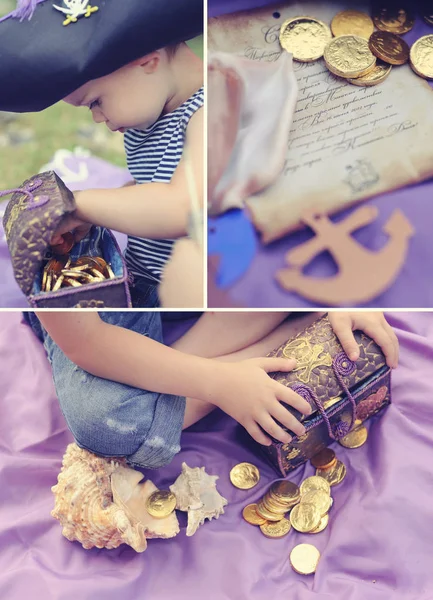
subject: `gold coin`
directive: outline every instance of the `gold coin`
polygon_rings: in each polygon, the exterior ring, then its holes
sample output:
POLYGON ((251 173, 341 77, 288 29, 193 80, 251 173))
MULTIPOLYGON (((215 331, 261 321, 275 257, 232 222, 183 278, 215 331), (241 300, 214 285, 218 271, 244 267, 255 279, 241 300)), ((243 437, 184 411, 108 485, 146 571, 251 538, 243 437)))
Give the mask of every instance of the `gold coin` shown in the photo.
POLYGON ((337 465, 333 469, 325 470, 317 470, 315 475, 324 479, 328 482, 330 486, 338 485, 345 478, 346 474, 346 467, 341 461, 337 461, 337 465))
POLYGON ((98 269, 94 268, 90 268, 89 271, 89 273, 95 277, 95 279, 99 280, 100 281, 105 281, 105 278, 98 269))
MULTIPOLYGON (((385 81, 391 72, 393 66, 383 63, 382 61, 378 60, 373 70, 366 75, 362 77, 353 79, 348 78, 347 81, 351 84, 361 87, 368 87, 372 86, 377 85, 385 81)), ((356 424, 358 421, 358 425, 363 422, 358 419, 355 423, 355 427, 357 426, 356 424)))
POLYGON ((48 270, 47 275, 47 277, 45 286, 45 290, 46 292, 50 292, 51 291, 52 281, 52 275, 48 270))
POLYGON ((70 277, 64 277, 63 284, 67 287, 81 287, 82 284, 76 280, 70 277))
POLYGON ((310 459, 311 464, 316 468, 322 468, 322 469, 331 467, 336 462, 336 456, 334 450, 329 448, 325 448, 310 459))
POLYGON ((338 440, 341 445, 347 448, 351 448, 352 449, 360 447, 365 443, 368 437, 368 430, 364 425, 350 431, 347 435, 343 437, 338 440))
POLYGON ((236 465, 231 469, 230 474, 230 479, 232 484, 236 487, 240 489, 250 489, 254 487, 258 483, 260 478, 260 474, 258 468, 254 465, 250 463, 244 462, 236 465))
POLYGON ((106 268, 107 272, 110 279, 115 279, 116 277, 116 276, 113 271, 110 265, 108 264, 107 263, 106 268))
POLYGON ((315 529, 307 533, 311 534, 314 534, 322 532, 327 526, 329 521, 329 515, 327 514, 323 516, 318 527, 315 529))
POLYGON ((298 486, 292 482, 288 481, 277 481, 271 485, 269 492, 273 496, 284 502, 293 502, 297 501, 300 495, 300 491, 298 486))
POLYGON ((355 10, 344 10, 335 15, 331 23, 331 28, 333 35, 337 37, 343 35, 355 35, 367 39, 369 39, 374 30, 374 25, 372 19, 365 13, 355 10))
POLYGON ((276 515, 284 515, 292 508, 285 505, 281 505, 272 503, 269 498, 265 497, 262 499, 262 503, 265 509, 271 513, 275 514, 276 515))
POLYGON ((290 18, 283 23, 280 30, 280 44, 284 49, 292 54, 294 60, 302 62, 312 62, 322 57, 326 44, 333 38, 329 27, 323 22, 317 19, 307 16, 301 16, 294 18, 290 18))
POLYGON ((295 530, 305 533, 317 528, 320 524, 321 516, 319 509, 314 504, 304 503, 300 503, 293 508, 290 514, 290 521, 295 530))
POLYGON ((300 487, 300 491, 302 496, 311 491, 320 490, 325 491, 329 496, 331 492, 329 483, 324 479, 316 475, 308 478, 303 481, 300 487))
POLYGON ((43 271, 42 278, 41 289, 42 291, 46 291, 47 277, 48 276, 47 267, 45 267, 43 271))
POLYGON ((259 502, 258 502, 256 510, 259 516, 263 518, 267 521, 273 522, 277 522, 281 520, 284 516, 285 512, 284 514, 279 514, 272 512, 268 510, 264 507, 263 503, 259 502))
POLYGON ((421 77, 429 79, 433 79, 433 35, 431 34, 419 38, 412 46, 410 52, 410 60, 412 69, 421 77))
POLYGON ((290 520, 283 518, 282 520, 276 523, 267 523, 260 525, 260 529, 265 536, 269 538, 280 538, 288 534, 291 528, 290 520))
POLYGON ((414 25, 414 17, 403 8, 396 6, 387 5, 389 6, 383 6, 375 9, 373 16, 373 21, 378 30, 401 34, 406 33, 412 29, 414 25))
POLYGON ((60 275, 52 289, 53 292, 59 290, 62 286, 64 279, 64 275, 60 275))
POLYGON ((326 65, 331 72, 338 76, 346 78, 354 78, 364 76, 373 69, 376 63, 376 58, 369 49, 368 41, 358 36, 349 35, 345 35, 335 38, 329 42, 324 51, 324 57, 326 65))
POLYGON ((174 510, 176 506, 176 497, 172 492, 164 490, 159 490, 154 492, 147 498, 146 503, 146 510, 152 517, 157 518, 165 518, 171 514, 174 510))
POLYGON ((408 45, 404 40, 394 33, 380 31, 376 31, 371 36, 369 40, 369 47, 372 53, 378 58, 391 65, 402 65, 408 62, 410 50, 408 45))
POLYGON ((290 554, 290 562, 293 569, 298 573, 304 575, 308 575, 314 573, 320 558, 320 553, 315 546, 308 544, 299 544, 293 548, 290 554))
POLYGON ((243 509, 242 514, 244 520, 250 524, 255 525, 262 525, 267 523, 266 519, 260 516, 257 512, 256 507, 257 509, 257 504, 249 504, 243 509))
POLYGON ((332 498, 325 491, 321 490, 314 490, 307 492, 303 497, 302 495, 301 503, 305 503, 312 504, 320 511, 321 518, 327 514, 331 507, 333 502, 332 498))

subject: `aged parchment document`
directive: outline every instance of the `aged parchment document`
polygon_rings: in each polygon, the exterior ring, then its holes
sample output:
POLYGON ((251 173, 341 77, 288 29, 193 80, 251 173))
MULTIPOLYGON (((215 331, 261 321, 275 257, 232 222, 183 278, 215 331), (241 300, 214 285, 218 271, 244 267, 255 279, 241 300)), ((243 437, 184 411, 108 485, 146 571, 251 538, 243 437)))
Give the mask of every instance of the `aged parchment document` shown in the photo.
MULTIPOLYGON (((308 208, 319 209, 328 213, 336 212, 360 200, 433 176, 433 92, 425 81, 414 74, 408 65, 394 68, 385 83, 372 87, 356 87, 331 74, 322 60, 312 63, 293 62, 299 88, 299 94, 291 131, 288 140, 285 167, 277 182, 263 192, 247 200, 255 225, 261 233, 264 242, 269 242, 300 226, 301 213, 308 208)), ((282 4, 260 9, 211 19, 208 28, 208 50, 218 50, 240 54, 257 61, 278 61, 282 52, 278 39, 280 26, 287 17, 301 15, 312 15, 329 23, 335 14, 346 7, 343 3, 335 2, 329 3, 299 2, 282 4)), ((356 7, 368 13, 368 6, 360 4, 356 7)))

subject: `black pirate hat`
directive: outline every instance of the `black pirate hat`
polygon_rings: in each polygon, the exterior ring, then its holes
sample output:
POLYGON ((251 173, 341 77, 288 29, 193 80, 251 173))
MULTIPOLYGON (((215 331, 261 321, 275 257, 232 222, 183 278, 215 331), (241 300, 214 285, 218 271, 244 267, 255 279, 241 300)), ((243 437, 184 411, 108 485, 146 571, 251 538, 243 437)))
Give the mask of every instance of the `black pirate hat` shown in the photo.
POLYGON ((89 81, 106 75, 142 56, 157 49, 190 39, 203 31, 203 0, 19 0, 15 11, 0 21, 0 111, 25 112, 42 110, 63 98, 89 81))

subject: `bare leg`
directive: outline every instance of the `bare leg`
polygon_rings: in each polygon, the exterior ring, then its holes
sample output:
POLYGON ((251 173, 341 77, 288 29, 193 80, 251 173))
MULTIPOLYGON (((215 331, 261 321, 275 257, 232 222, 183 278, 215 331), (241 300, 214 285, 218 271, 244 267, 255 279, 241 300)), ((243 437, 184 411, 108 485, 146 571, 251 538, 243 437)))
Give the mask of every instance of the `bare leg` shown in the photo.
MULTIPOLYGON (((323 313, 299 313, 299 317, 294 318, 283 322, 277 328, 273 329, 261 339, 249 346, 228 354, 214 357, 219 360, 230 362, 265 356, 274 349, 278 347, 287 340, 293 337, 309 325, 320 317, 323 313)), ((216 406, 196 399, 187 398, 183 429, 186 429, 211 412, 216 406)), ((219 313, 222 314, 241 314, 249 317, 252 313, 219 313)), ((207 338, 207 344, 206 348, 209 349, 209 338, 207 338)), ((247 328, 251 323, 244 323, 247 328)), ((196 352, 189 351, 195 355, 196 352)), ((268 315, 273 313, 263 313, 268 315)))

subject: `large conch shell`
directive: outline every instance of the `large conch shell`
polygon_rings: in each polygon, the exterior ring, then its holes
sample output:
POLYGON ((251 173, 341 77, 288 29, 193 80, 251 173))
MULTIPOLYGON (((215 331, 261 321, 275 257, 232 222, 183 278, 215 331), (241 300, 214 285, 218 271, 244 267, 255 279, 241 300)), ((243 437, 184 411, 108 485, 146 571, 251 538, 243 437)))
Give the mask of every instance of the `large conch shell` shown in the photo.
POLYGON ((126 460, 101 458, 79 447, 75 444, 70 444, 65 453, 57 484, 52 489, 55 496, 55 507, 51 514, 61 522, 63 535, 70 541, 79 541, 86 550, 94 547, 111 549, 126 543, 138 552, 143 552, 147 546, 147 539, 158 537, 166 538, 173 537, 179 532, 179 525, 175 513, 164 519, 153 519, 145 509, 145 503, 148 496, 158 488, 149 480, 142 484, 143 474, 126 466, 126 460))
POLYGON ((175 494, 177 503, 176 508, 180 510, 188 512, 188 522, 186 535, 191 536, 197 531, 198 527, 204 523, 205 519, 211 520, 224 513, 224 507, 228 504, 227 500, 220 495, 216 488, 216 481, 220 478, 217 476, 211 476, 206 473, 204 467, 189 468, 186 463, 182 463, 182 472, 173 485, 170 486, 170 490, 175 494))

